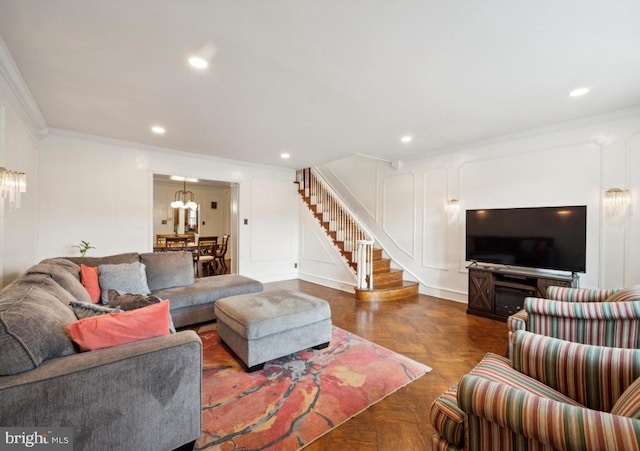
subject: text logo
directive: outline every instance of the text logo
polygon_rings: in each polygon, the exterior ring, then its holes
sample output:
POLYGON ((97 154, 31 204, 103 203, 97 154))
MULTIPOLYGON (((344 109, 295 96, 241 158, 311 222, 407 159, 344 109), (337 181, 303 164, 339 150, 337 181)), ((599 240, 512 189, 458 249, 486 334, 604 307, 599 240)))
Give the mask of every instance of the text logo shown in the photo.
POLYGON ((31 450, 64 451, 73 451, 73 433, 72 428, 64 427, 47 428, 37 427, 26 427, 22 428, 16 427, 10 428, 0 428, 0 451, 31 450))

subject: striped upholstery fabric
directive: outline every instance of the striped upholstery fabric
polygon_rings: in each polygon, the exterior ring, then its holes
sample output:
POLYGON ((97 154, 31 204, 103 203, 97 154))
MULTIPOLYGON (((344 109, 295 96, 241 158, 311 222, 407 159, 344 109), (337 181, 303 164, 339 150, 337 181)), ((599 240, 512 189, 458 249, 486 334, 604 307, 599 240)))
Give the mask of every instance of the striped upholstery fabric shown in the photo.
POLYGON ((528 315, 526 327, 528 331, 573 342, 603 346, 635 349, 640 348, 640 301, 626 302, 566 302, 540 299, 536 298, 525 298, 524 309, 528 315))
POLYGON ((619 289, 598 289, 576 288, 572 288, 553 286, 548 286, 546 296, 549 299, 570 302, 601 302, 605 300, 619 289))
POLYGON ((436 436, 441 437, 445 442, 457 447, 462 447, 463 443, 464 429, 464 414, 458 406, 456 397, 457 385, 454 385, 441 395, 432 403, 430 411, 430 421, 437 432, 436 436))
POLYGON ((612 414, 624 416, 636 419, 640 419, 640 378, 638 378, 625 390, 616 403, 611 411, 612 414))
POLYGON ((618 291, 606 299, 607 302, 627 302, 640 300, 640 289, 636 288, 630 288, 624 289, 618 291))
POLYGON ((444 438, 437 434, 432 435, 432 451, 462 451, 464 448, 457 447, 448 442, 444 438))
POLYGON ((514 369, 523 374, 531 377, 560 392, 588 408, 607 412, 611 410, 620 396, 640 375, 640 350, 623 349, 579 344, 518 330, 514 335, 512 361, 514 369))
POLYGON ((508 317, 507 321, 508 333, 508 340, 507 357, 511 357, 511 352, 513 339, 513 335, 516 330, 527 330, 528 314, 524 308, 516 313, 508 317))
POLYGON ((461 379, 458 389, 458 399, 460 407, 467 413, 467 450, 540 450, 544 449, 597 450, 640 450, 640 421, 624 417, 596 411, 539 397, 512 387, 469 374, 461 379))
POLYGON ((537 380, 523 374, 514 368, 509 360, 503 357, 491 353, 487 353, 478 365, 468 373, 477 376, 515 388, 526 391, 533 394, 561 402, 578 405, 579 403, 537 380))
POLYGON ((441 403, 436 414, 432 405, 431 421, 438 433, 433 437, 433 449, 441 450, 450 449, 486 450, 511 449, 517 450, 582 449, 640 450, 640 402, 640 350, 623 349, 586 345, 564 341, 519 330, 514 333, 512 361, 488 352, 480 363, 434 403, 441 403), (461 426, 465 432, 462 442, 458 439, 461 426), (460 423, 461 412, 464 416, 464 424, 460 423), (457 404, 451 402, 455 393, 457 404))

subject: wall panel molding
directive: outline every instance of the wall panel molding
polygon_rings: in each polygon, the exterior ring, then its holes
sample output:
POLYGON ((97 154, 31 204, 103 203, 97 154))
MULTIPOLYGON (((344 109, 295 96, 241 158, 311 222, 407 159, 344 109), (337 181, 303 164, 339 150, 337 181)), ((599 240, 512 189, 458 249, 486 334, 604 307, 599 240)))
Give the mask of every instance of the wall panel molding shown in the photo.
POLYGON ((448 187, 449 171, 446 166, 434 168, 426 168, 423 174, 423 207, 422 246, 422 260, 421 264, 423 268, 447 271, 447 245, 452 231, 448 226, 445 208, 445 202, 450 198, 448 187))
POLYGON ((415 175, 412 173, 401 173, 392 175, 385 178, 383 182, 383 229, 388 235, 395 245, 407 255, 413 258, 415 253, 416 233, 415 221, 416 217, 416 188, 415 175))

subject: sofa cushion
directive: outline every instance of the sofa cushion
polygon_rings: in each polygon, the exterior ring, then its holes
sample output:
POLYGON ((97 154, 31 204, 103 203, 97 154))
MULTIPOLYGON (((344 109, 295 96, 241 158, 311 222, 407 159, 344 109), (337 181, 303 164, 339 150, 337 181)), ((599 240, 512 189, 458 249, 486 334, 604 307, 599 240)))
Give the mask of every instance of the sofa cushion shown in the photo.
POLYGON ((150 292, 146 279, 144 266, 137 262, 125 264, 113 264, 101 265, 98 267, 99 275, 99 283, 101 290, 101 302, 105 305, 109 304, 108 295, 108 290, 112 289, 135 294, 143 294, 148 295, 150 292))
POLYGON ((31 274, 20 279, 0 291, 0 375, 10 375, 34 369, 47 359, 75 353, 72 342, 65 332, 64 327, 77 319, 68 304, 70 295, 46 274, 31 274))
POLYGON ((56 263, 40 263, 33 266, 26 271, 26 275, 35 274, 42 274, 50 277, 64 289, 69 292, 74 299, 84 302, 90 302, 91 300, 88 293, 79 280, 75 277, 66 269, 63 266, 56 263))
POLYGON ((82 351, 90 351, 169 334, 169 301, 163 301, 153 305, 121 313, 113 313, 81 319, 66 326, 72 339, 82 351))
POLYGON ((37 285, 46 289, 58 301, 67 309, 71 310, 70 302, 77 300, 70 292, 61 286, 52 278, 46 274, 26 274, 13 283, 24 285, 37 285))
POLYGON ((170 288, 154 291, 153 294, 163 299, 169 299, 171 302, 172 310, 177 310, 188 307, 205 304, 211 304, 218 299, 225 297, 262 291, 263 287, 260 282, 244 276, 238 275, 227 274, 218 276, 201 278, 195 279, 193 284, 186 286, 170 288))
POLYGON ((73 301, 70 305, 75 315, 79 319, 102 315, 108 313, 120 313, 125 310, 118 308, 112 308, 108 307, 98 304, 73 301))
POLYGON ((486 379, 501 383, 517 389, 524 390, 534 395, 573 405, 582 405, 571 398, 559 392, 539 381, 520 372, 513 368, 510 360, 492 353, 487 353, 478 365, 468 373, 482 377, 486 379))
POLYGON ((79 265, 82 264, 95 267, 106 264, 123 264, 130 263, 139 262, 139 254, 134 252, 128 253, 117 254, 109 256, 97 257, 63 257, 79 265))
POLYGON ((60 266, 70 272, 76 279, 80 280, 80 269, 79 265, 75 263, 70 260, 63 258, 49 258, 41 261, 40 263, 49 263, 56 264, 60 266))
POLYGON ((161 290, 167 288, 185 286, 193 284, 195 279, 193 257, 192 252, 174 251, 170 252, 166 252, 144 253, 140 255, 141 262, 146 265, 147 280, 151 291, 161 290))
POLYGON ((99 273, 97 267, 91 267, 84 264, 80 264, 81 283, 85 288, 89 295, 91 302, 96 303, 100 302, 101 296, 101 291, 99 283, 99 273))

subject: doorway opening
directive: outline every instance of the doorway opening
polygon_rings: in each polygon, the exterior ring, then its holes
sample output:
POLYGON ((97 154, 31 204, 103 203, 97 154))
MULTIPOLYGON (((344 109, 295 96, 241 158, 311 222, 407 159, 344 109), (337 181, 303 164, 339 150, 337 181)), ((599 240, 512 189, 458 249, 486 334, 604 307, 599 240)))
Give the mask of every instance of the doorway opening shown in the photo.
POLYGON ((158 249, 163 237, 172 236, 187 236, 194 240, 201 236, 216 236, 221 244, 223 235, 229 235, 226 254, 224 258, 226 262, 227 273, 238 273, 238 198, 238 184, 231 182, 190 178, 175 180, 170 175, 162 174, 153 174, 153 234, 152 239, 154 248, 158 249), (187 202, 193 198, 197 208, 175 208, 171 206, 172 202, 185 198, 187 202))

